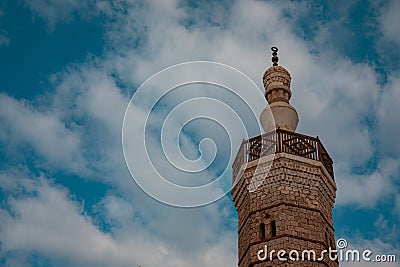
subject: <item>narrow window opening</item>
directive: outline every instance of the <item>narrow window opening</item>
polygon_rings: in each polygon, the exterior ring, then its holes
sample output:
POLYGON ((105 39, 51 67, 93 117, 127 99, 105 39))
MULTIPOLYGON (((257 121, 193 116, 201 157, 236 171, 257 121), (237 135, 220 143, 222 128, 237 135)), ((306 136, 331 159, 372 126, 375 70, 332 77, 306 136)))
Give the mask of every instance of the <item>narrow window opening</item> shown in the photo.
POLYGON ((274 237, 276 236, 276 224, 275 220, 272 220, 271 223, 271 236, 274 237))
POLYGON ((325 231, 325 242, 327 248, 329 244, 329 241, 327 233, 325 231))
POLYGON ((263 223, 260 224, 259 235, 261 240, 265 240, 265 224, 263 223))

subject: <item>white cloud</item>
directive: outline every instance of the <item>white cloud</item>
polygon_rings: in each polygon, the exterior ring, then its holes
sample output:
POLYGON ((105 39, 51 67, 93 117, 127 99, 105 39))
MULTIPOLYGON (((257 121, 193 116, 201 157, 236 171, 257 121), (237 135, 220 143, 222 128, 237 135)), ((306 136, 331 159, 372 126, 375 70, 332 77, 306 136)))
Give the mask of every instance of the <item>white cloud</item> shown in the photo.
POLYGON ((378 203, 388 199, 397 194, 396 188, 393 185, 395 179, 399 169, 399 165, 397 160, 385 159, 387 160, 381 162, 376 171, 371 174, 360 175, 344 176, 337 180, 339 190, 337 193, 338 199, 337 203, 340 205, 347 204, 354 204, 362 207, 373 208, 378 203), (364 195, 368 192, 366 196, 364 195))
POLYGON ((385 155, 393 157, 398 157, 399 153, 397 148, 400 147, 400 142, 397 137, 400 130, 400 122, 398 118, 398 114, 400 98, 400 76, 398 77, 393 77, 389 80, 388 84, 384 89, 381 99, 377 114, 379 121, 379 127, 377 133, 378 134, 380 143, 379 142, 380 151, 385 155))
POLYGON ((380 17, 381 27, 383 32, 384 38, 388 41, 392 41, 398 45, 400 48, 400 30, 398 26, 396 26, 400 24, 400 19, 398 15, 400 11, 400 2, 395 0, 393 0, 388 2, 385 6, 381 8, 380 13, 381 11, 380 17))
MULTIPOLYGON (((81 141, 76 131, 71 128, 67 128, 64 122, 62 121, 50 111, 40 111, 23 100, 19 101, 4 94, 0 94, 0 119, 2 126, 0 130, 0 137, 4 143, 11 146, 15 149, 21 151, 26 144, 34 148, 37 153, 46 159, 48 163, 57 168, 68 169, 73 172, 86 171, 86 163, 82 155, 81 141)), ((22 156, 17 154, 15 156, 20 157, 22 156)))
MULTIPOLYGON (((229 261, 236 262, 235 252, 236 246, 234 241, 235 235, 231 232, 227 232, 222 236, 215 233, 220 231, 224 224, 220 217, 219 205, 208 206, 200 210, 180 210, 165 206, 149 198, 133 183, 126 170, 121 151, 121 130, 123 113, 128 100, 115 85, 102 69, 87 68, 71 69, 62 77, 55 77, 56 91, 55 95, 45 103, 51 103, 47 108, 53 112, 36 111, 32 106, 5 96, 13 105, 8 104, 3 107, 17 106, 16 120, 20 122, 27 108, 34 117, 37 113, 44 120, 58 121, 57 125, 74 123, 73 132, 84 146, 83 153, 90 167, 94 169, 94 177, 110 184, 125 196, 126 202, 110 196, 104 203, 105 210, 109 211, 106 216, 118 226, 112 229, 113 236, 121 236, 112 242, 105 237, 98 237, 112 250, 114 246, 138 246, 147 242, 141 241, 148 239, 148 244, 153 248, 143 247, 142 255, 150 256, 144 250, 150 251, 155 247, 169 247, 168 253, 171 262, 186 262, 177 266, 203 264, 212 267, 214 263, 204 262, 207 260, 219 262, 227 261, 228 257, 220 254, 221 260, 215 252, 229 254, 229 261), (135 213, 146 222, 148 230, 143 229, 143 224, 134 225, 129 219, 128 213, 123 216, 119 209, 129 212, 131 203, 135 203, 135 213), (144 232, 143 237, 129 236, 129 229, 135 229, 139 232, 144 232), (193 233, 193 225, 202 225, 197 227, 193 233), (204 254, 210 255, 203 259, 204 254), (212 248, 213 252, 207 250, 212 248)), ((55 259, 73 257, 74 253, 80 258, 80 254, 74 250, 67 255, 58 252, 68 244, 60 244, 58 251, 53 251, 48 244, 44 244, 39 253, 55 259)), ((26 250, 35 243, 31 241, 25 248, 20 244, 10 248, 16 251, 26 250)), ((17 136, 6 136, 15 143, 26 142, 17 136)), ((142 256, 132 255, 126 261, 140 260, 142 256)), ((42 148, 36 147, 36 142, 28 143, 40 152, 42 148)), ((68 164, 70 160, 62 157, 59 161, 68 164)), ((81 261, 92 262, 92 257, 84 258, 81 261)), ((58 236, 53 232, 58 230, 53 228, 48 234, 58 236)), ((161 263, 158 259, 156 263, 148 262, 150 266, 161 263)), ((119 255, 122 263, 127 256, 119 255)), ((88 175, 79 174, 86 178, 91 178, 92 174, 88 175)), ((22 220, 34 221, 26 216, 22 220)), ((39 103, 36 109, 43 109, 39 103)), ((9 174, 5 179, 13 179, 9 174)), ((165 249, 159 250, 165 255, 165 249)), ((43 136, 44 140, 52 139, 43 136)), ((74 147, 78 152, 80 147, 74 147)), ((42 209, 52 209, 46 206, 42 209)), ((51 162, 52 158, 45 158, 51 162)), ((83 226, 83 222, 76 221, 83 226)), ((51 133, 58 132, 52 129, 51 133)))
MULTIPOLYGON (((0 235, 2 242, 1 254, 11 251, 19 251, 23 256, 33 252, 38 253, 48 259, 61 265, 86 266, 90 265, 103 266, 155 266, 159 265, 168 266, 212 266, 231 265, 235 263, 234 251, 231 250, 233 240, 224 235, 219 236, 218 241, 196 253, 186 254, 179 250, 172 244, 160 240, 154 234, 147 231, 140 224, 136 225, 130 216, 126 216, 126 211, 131 210, 129 203, 115 196, 110 196, 104 200, 107 216, 126 224, 116 229, 113 234, 105 234, 96 227, 88 216, 81 214, 79 203, 73 201, 64 188, 56 187, 50 184, 45 179, 41 178, 34 183, 34 187, 29 190, 34 193, 30 196, 20 196, 9 199, 9 210, 0 210, 2 217, 0 235)), ((11 255, 7 262, 17 260, 11 255)))

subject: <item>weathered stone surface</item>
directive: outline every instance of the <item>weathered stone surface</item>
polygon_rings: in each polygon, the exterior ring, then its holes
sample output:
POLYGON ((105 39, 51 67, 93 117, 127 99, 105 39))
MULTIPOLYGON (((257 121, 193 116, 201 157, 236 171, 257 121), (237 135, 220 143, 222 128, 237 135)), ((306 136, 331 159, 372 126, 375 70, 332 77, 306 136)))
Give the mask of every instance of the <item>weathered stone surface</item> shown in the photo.
POLYGON ((335 183, 320 162, 284 153, 280 153, 276 155, 269 173, 266 172, 271 161, 260 161, 254 166, 248 164, 242 176, 232 190, 233 199, 238 212, 238 230, 239 234, 238 241, 239 267, 260 266, 329 266, 336 267, 339 263, 329 260, 327 256, 319 262, 305 261, 287 261, 283 262, 276 259, 271 262, 260 262, 257 258, 257 252, 267 244, 269 251, 283 249, 288 252, 295 249, 301 254, 302 250, 315 250, 317 256, 321 255, 321 251, 330 246, 334 249, 334 232, 332 220, 332 212, 336 191, 335 183), (262 184, 253 192, 248 191, 248 187, 254 178, 262 184), (275 234, 273 228, 273 221, 276 227, 275 234))
POLYGON ((296 109, 290 105, 289 101, 292 95, 290 87, 291 79, 290 73, 282 66, 272 66, 267 69, 263 77, 263 81, 265 90, 265 97, 270 106, 264 109, 260 117, 260 121, 266 133, 279 128, 291 131, 295 131, 299 120, 296 109))

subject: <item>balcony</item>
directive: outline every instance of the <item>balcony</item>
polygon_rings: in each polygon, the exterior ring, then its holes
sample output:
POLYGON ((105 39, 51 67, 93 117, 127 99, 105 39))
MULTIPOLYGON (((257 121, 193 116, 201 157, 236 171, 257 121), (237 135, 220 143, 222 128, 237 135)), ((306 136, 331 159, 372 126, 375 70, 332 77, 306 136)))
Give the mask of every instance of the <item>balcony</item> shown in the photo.
POLYGON ((271 154, 284 152, 290 154, 310 159, 320 161, 334 180, 333 161, 324 147, 318 137, 312 137, 280 129, 277 130, 243 141, 240 147, 232 167, 233 169, 233 177, 235 178, 239 171, 242 164, 252 161, 271 154))

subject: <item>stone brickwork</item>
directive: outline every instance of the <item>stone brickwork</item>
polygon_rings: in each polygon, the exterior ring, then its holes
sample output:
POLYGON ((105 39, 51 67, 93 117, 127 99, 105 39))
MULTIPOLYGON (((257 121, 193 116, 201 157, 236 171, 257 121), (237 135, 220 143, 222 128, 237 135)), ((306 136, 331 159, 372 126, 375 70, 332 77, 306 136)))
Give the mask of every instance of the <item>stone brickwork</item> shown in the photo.
POLYGON ((265 92, 265 97, 269 104, 269 106, 264 109, 260 117, 261 123, 266 133, 274 130, 278 128, 289 130, 294 132, 298 123, 298 115, 296 110, 289 102, 292 94, 290 89, 291 77, 289 72, 284 67, 275 65, 267 69, 263 77, 263 81, 265 92))
POLYGON ((322 251, 330 247, 335 250, 334 231, 332 220, 332 212, 336 191, 335 183, 321 162, 285 153, 279 153, 272 157, 266 157, 242 165, 242 171, 238 172, 240 176, 231 191, 238 214, 238 245, 239 267, 278 266, 322 266, 337 267, 338 263, 329 259, 327 255, 321 261, 280 261, 276 257, 269 261, 258 261, 257 252, 267 246, 269 251, 273 250, 277 251, 283 249, 288 252, 295 249, 301 254, 303 250, 315 250, 318 259, 322 251), (249 190, 249 185, 255 181, 261 181, 256 191, 249 190), (268 167, 271 163, 272 166, 267 174, 268 167))
POLYGON ((291 92, 290 88, 291 78, 290 74, 284 67, 280 66, 273 66, 268 68, 263 77, 263 82, 265 90, 266 99, 270 103, 278 101, 283 101, 288 103, 291 97, 291 92))

